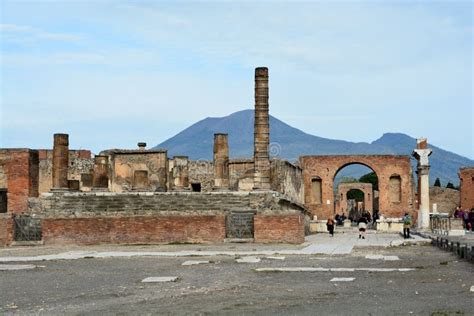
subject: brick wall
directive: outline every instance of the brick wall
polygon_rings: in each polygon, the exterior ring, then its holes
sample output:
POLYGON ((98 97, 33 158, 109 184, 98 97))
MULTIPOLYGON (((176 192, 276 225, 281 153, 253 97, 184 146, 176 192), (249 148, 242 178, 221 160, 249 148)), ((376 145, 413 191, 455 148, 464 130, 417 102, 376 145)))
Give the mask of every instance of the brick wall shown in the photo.
POLYGON ((459 172, 460 180, 460 203, 462 209, 469 209, 474 208, 474 167, 467 167, 465 168, 461 168, 459 172))
POLYGON ((300 214, 282 215, 261 215, 257 214, 254 218, 254 240, 258 243, 273 243, 277 242, 297 244, 303 243, 305 235, 304 216, 300 214))
POLYGON ((227 213, 234 211, 252 211, 256 213, 255 240, 259 242, 276 242, 301 243, 304 239, 304 210, 301 206, 293 204, 282 195, 276 192, 218 192, 206 193, 184 192, 129 192, 125 193, 103 192, 56 192, 43 194, 36 209, 32 211, 43 219, 43 239, 45 243, 77 243, 82 244, 105 243, 125 243, 222 242, 226 236, 225 220, 227 213))
POLYGON ((379 208, 380 214, 386 217, 402 217, 405 212, 414 212, 413 197, 413 177, 409 156, 385 155, 343 155, 339 156, 304 156, 300 157, 300 164, 303 170, 304 183, 305 205, 310 211, 320 219, 325 219, 330 216, 334 216, 334 179, 337 173, 346 166, 353 164, 362 164, 372 169, 377 175, 379 183, 379 208), (390 201, 390 178, 393 176, 399 176, 401 181, 401 197, 400 201, 390 201), (322 200, 318 203, 313 202, 311 184, 312 180, 318 178, 322 180, 322 200))
POLYGON ((110 243, 209 243, 222 242, 225 237, 225 215, 195 215, 193 216, 155 216, 84 218, 48 218, 43 220, 43 240, 45 244, 87 244, 110 243))
POLYGON ((13 239, 13 220, 11 216, 11 214, 0 214, 0 247, 6 246, 10 245, 13 239))
POLYGON ((28 208, 28 197, 38 197, 38 151, 27 149, 0 149, 0 164, 3 170, 3 177, 7 179, 3 181, 6 185, 8 200, 8 212, 13 213, 17 213, 26 212, 28 208))
POLYGON ((275 191, 280 192, 284 194, 289 198, 297 203, 304 204, 304 188, 303 173, 302 169, 286 161, 278 159, 271 159, 271 173, 270 175, 271 189, 275 191))

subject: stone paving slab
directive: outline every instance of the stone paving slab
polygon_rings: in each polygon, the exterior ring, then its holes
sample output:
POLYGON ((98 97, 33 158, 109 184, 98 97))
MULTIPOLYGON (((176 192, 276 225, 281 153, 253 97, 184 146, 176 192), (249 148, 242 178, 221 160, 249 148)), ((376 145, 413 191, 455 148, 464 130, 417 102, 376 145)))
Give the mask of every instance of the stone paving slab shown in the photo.
MULTIPOLYGON (((431 240, 417 236, 409 240, 405 240, 398 234, 372 234, 364 240, 358 238, 358 233, 339 234, 336 238, 325 234, 312 235, 307 237, 304 248, 282 249, 276 244, 274 250, 265 245, 252 244, 253 250, 224 250, 217 244, 214 250, 200 250, 158 251, 148 251, 144 250, 136 251, 129 250, 138 248, 133 246, 115 247, 110 247, 118 251, 86 251, 82 250, 61 252, 57 253, 41 254, 41 249, 37 249, 37 254, 28 256, 4 256, 0 257, 0 262, 19 262, 59 260, 68 260, 88 258, 138 257, 184 257, 197 256, 201 257, 226 256, 265 256, 288 255, 313 255, 317 254, 336 255, 346 255, 351 253, 355 247, 390 247, 396 240, 399 244, 408 243, 432 242, 431 240)), ((183 249, 186 245, 180 247, 172 249, 183 249)), ((249 249, 248 245, 242 249, 249 249)), ((82 249, 88 249, 86 246, 82 249)), ((161 247, 155 247, 157 250, 161 247)))

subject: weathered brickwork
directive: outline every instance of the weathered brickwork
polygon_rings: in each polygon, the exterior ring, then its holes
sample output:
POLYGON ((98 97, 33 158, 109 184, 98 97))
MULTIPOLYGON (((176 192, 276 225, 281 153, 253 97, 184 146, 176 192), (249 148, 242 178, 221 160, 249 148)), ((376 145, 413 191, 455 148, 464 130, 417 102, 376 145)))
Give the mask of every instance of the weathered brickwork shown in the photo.
POLYGON ((465 168, 461 168, 459 172, 460 182, 460 203, 462 209, 469 209, 474 208, 474 167, 467 167, 465 168))
POLYGON ((270 182, 271 190, 279 192, 285 195, 293 201, 299 203, 304 204, 304 196, 303 173, 302 169, 292 164, 287 161, 277 159, 273 159, 271 163, 270 182))
POLYGON ((38 151, 27 149, 0 149, 0 165, 3 172, 3 185, 7 186, 3 189, 7 189, 7 198, 8 202, 7 207, 8 212, 13 213, 19 213, 26 212, 28 208, 28 197, 38 197, 38 151))
POLYGON ((299 214, 293 214, 291 215, 256 215, 254 218, 254 224, 255 234, 254 236, 255 242, 262 243, 272 243, 279 242, 284 243, 299 244, 304 242, 305 232, 305 220, 303 215, 299 214))
POLYGON ((302 242, 300 235, 302 230, 304 240, 304 208, 293 203, 277 192, 214 192, 210 193, 184 192, 127 192, 123 193, 105 192, 57 192, 43 194, 40 199, 40 204, 34 213, 43 219, 43 238, 46 243, 156 243, 183 242, 223 242, 226 235, 225 226, 225 217, 232 211, 253 211, 256 215, 257 225, 259 216, 273 221, 274 225, 266 226, 255 226, 255 237, 264 242, 302 242), (261 229, 271 229, 269 234, 258 231, 261 229))
MULTIPOLYGON (((68 180, 79 180, 81 189, 89 183, 83 183, 83 174, 91 175, 94 167, 94 160, 91 156, 91 152, 88 150, 69 150, 69 157, 68 180)), ((49 192, 52 187, 52 171, 53 151, 48 149, 38 149, 39 159, 39 193, 49 192)))
POLYGON ((166 191, 168 187, 168 162, 166 150, 123 150, 115 149, 101 152, 100 156, 109 156, 110 180, 111 185, 109 189, 114 192, 122 192, 136 190, 161 191, 166 191), (137 187, 136 179, 139 174, 141 179, 142 172, 146 172, 148 188, 137 187))
POLYGON ((11 214, 0 214, 0 247, 10 245, 13 240, 13 220, 11 214))
POLYGON ((152 216, 118 217, 74 218, 48 218, 43 220, 43 240, 45 244, 75 244, 124 243, 130 244, 137 243, 151 244, 156 243, 209 243, 222 242, 225 237, 225 215, 189 215, 177 216, 152 216))
POLYGON ((337 214, 344 214, 348 217, 347 202, 347 193, 352 190, 356 189, 362 191, 364 194, 364 210, 368 211, 368 212, 372 213, 373 209, 373 193, 372 184, 368 183, 359 183, 340 183, 338 186, 336 198, 336 206, 335 210, 337 214))
POLYGON ((210 192, 213 190, 214 182, 214 166, 213 162, 209 161, 199 160, 195 161, 191 160, 188 163, 189 182, 192 186, 192 184, 200 184, 202 192, 210 192))
POLYGON ((334 215, 334 179, 338 171, 347 166, 353 164, 362 164, 372 169, 377 175, 379 182, 379 208, 380 214, 386 217, 402 217, 406 211, 411 212, 414 216, 413 195, 413 179, 409 156, 371 155, 349 155, 345 156, 304 156, 300 157, 300 164, 303 169, 305 191, 305 206, 315 215, 322 220, 334 215), (390 184, 392 179, 400 177, 400 198, 398 202, 390 198, 390 184), (321 200, 316 202, 312 196, 311 186, 313 179, 321 179, 321 200))

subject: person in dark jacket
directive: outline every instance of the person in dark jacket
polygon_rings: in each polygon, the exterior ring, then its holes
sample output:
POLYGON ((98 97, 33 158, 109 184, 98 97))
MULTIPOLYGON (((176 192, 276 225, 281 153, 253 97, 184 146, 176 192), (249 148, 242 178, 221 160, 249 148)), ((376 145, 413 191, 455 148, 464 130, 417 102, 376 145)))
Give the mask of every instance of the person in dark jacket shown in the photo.
POLYGON ((332 238, 334 235, 334 228, 335 222, 332 218, 331 216, 330 218, 328 218, 327 222, 326 226, 327 224, 327 229, 329 233, 331 236, 332 238))

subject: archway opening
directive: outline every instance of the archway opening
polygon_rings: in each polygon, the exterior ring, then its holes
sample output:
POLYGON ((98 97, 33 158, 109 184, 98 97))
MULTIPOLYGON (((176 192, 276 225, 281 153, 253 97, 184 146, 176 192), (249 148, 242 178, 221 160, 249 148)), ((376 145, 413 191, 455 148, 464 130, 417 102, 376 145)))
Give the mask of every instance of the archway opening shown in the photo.
POLYGON ((347 218, 354 222, 358 220, 364 214, 369 213, 370 217, 378 218, 378 177, 374 170, 365 164, 354 162, 343 166, 336 172, 333 185, 335 198, 334 199, 334 214, 338 217, 342 216, 347 218))

